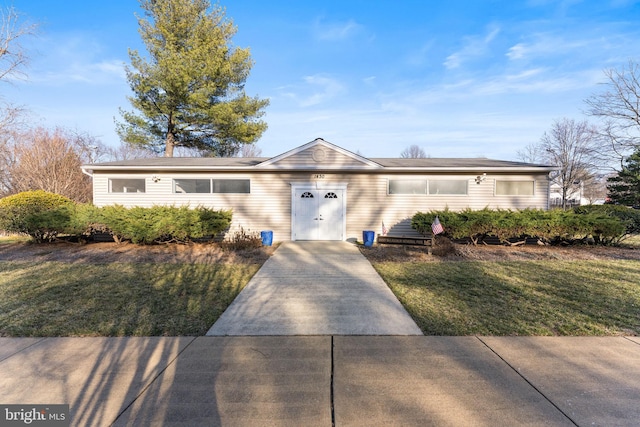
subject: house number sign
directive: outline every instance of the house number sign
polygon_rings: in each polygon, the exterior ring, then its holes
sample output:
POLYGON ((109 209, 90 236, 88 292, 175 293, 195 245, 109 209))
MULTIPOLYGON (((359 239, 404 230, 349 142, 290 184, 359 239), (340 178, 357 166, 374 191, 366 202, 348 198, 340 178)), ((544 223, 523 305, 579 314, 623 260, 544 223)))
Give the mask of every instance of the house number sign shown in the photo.
POLYGON ((321 180, 325 179, 325 174, 314 174, 313 177, 313 179, 321 180))

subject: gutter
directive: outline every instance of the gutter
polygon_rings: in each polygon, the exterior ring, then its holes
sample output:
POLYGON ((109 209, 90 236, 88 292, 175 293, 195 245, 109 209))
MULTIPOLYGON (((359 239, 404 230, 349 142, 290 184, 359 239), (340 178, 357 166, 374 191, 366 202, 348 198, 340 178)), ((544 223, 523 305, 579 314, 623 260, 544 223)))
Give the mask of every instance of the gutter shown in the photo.
POLYGON ((481 172, 494 173, 533 172, 537 173, 544 172, 549 172, 559 169, 555 167, 479 167, 424 167, 412 168, 394 167, 372 168, 353 168, 345 167, 339 168, 318 166, 313 168, 296 166, 284 168, 247 166, 245 167, 231 167, 219 166, 217 167, 195 166, 103 166, 95 165, 89 169, 82 167, 83 173, 92 176, 96 171, 121 172, 140 172, 144 171, 161 172, 165 171, 202 172, 280 172, 284 173, 291 172, 309 172, 309 173, 321 171, 327 173, 350 173, 354 172, 380 174, 389 173, 436 173, 440 172, 451 173, 474 173, 481 172))
POLYGON ((93 170, 91 169, 86 169, 83 165, 81 168, 83 174, 84 174, 90 177, 93 177, 93 170))

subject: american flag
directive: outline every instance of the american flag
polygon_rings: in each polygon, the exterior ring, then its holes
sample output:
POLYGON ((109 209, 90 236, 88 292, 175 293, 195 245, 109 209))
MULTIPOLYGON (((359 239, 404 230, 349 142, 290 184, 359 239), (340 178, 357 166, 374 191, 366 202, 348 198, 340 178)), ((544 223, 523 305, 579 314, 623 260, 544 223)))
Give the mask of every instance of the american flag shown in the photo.
POLYGON ((385 225, 383 221, 382 224, 382 234, 383 236, 387 234, 388 230, 385 225))
POLYGON ((431 225, 431 226, 433 234, 436 235, 444 232, 443 226, 442 226, 438 217, 437 215, 431 225))

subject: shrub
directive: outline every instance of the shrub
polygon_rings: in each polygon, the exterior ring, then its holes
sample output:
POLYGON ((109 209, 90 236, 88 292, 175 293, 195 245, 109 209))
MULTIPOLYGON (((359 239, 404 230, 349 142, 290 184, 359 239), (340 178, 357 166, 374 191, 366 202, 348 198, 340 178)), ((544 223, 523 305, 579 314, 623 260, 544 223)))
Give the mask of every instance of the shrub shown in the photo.
POLYGON ((634 234, 640 234, 640 210, 634 209, 626 206, 609 204, 605 204, 603 205, 587 205, 574 208, 574 212, 581 215, 590 214, 597 214, 604 215, 611 218, 616 218, 621 221, 625 228, 624 233, 619 237, 618 242, 634 234))
POLYGON ((37 242, 53 241, 58 234, 73 233, 77 231, 73 218, 75 214, 75 203, 64 196, 40 190, 19 193, 0 199, 0 229, 10 232, 27 234, 37 242))
POLYGON ((75 205, 74 212, 71 218, 70 234, 72 234, 79 239, 89 239, 93 234, 100 233, 108 233, 109 231, 104 224, 100 223, 100 208, 88 203, 80 203, 75 205))
POLYGON ((69 199, 59 195, 39 190, 21 193, 0 199, 0 229, 8 232, 29 234, 36 242, 51 241, 61 234, 77 236, 88 236, 97 232, 109 232, 116 241, 129 240, 134 243, 185 242, 202 238, 211 238, 229 229, 232 217, 231 211, 215 210, 203 207, 192 209, 188 207, 160 206, 149 208, 136 207, 128 208, 118 205, 99 208, 89 204, 76 204, 69 199))
POLYGON ((151 208, 136 207, 126 208, 120 205, 101 207, 96 214, 96 221, 92 226, 96 229, 106 229, 111 233, 116 241, 129 240, 134 243, 147 244, 165 242, 188 242, 194 239, 214 236, 229 228, 232 216, 231 211, 215 210, 203 207, 192 209, 185 206, 180 207, 170 206, 155 206, 151 208))
POLYGON ((597 212, 576 213, 571 211, 555 210, 547 211, 536 209, 527 209, 520 211, 514 211, 502 209, 492 210, 487 208, 480 210, 467 209, 456 213, 448 210, 425 213, 417 212, 412 219, 412 227, 421 233, 430 233, 432 220, 438 215, 447 235, 454 239, 469 239, 475 244, 483 241, 489 237, 495 238, 504 243, 510 243, 517 239, 521 241, 528 237, 533 237, 545 242, 571 242, 589 237, 593 237, 595 241, 605 244, 616 242, 625 232, 625 223, 617 217, 597 212))
POLYGON ((241 227, 238 231, 234 232, 229 238, 222 243, 222 247, 226 249, 233 250, 239 250, 256 249, 262 247, 262 238, 260 233, 256 231, 252 232, 241 227))

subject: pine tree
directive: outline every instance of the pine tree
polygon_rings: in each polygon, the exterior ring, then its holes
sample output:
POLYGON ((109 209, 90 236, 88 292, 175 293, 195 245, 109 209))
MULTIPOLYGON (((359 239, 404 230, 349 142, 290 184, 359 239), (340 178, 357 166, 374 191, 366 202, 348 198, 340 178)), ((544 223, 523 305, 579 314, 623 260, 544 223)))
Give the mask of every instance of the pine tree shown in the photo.
POLYGON ((640 206, 640 150, 638 150, 626 159, 625 164, 617 176, 609 178, 607 187, 609 192, 609 198, 612 203, 628 206, 640 206))
POLYGON ((212 9, 209 0, 140 0, 146 18, 138 18, 140 34, 148 52, 148 58, 144 58, 135 50, 129 50, 131 66, 126 68, 127 79, 134 94, 129 100, 137 113, 121 110, 122 122, 117 123, 117 132, 123 141, 132 145, 150 148, 171 158, 175 147, 195 148, 214 156, 229 156, 234 154, 245 144, 255 143, 267 127, 265 122, 260 120, 269 101, 245 95, 244 85, 253 64, 249 50, 233 47, 230 40, 236 34, 236 27, 225 17, 224 10, 217 6, 212 9))

